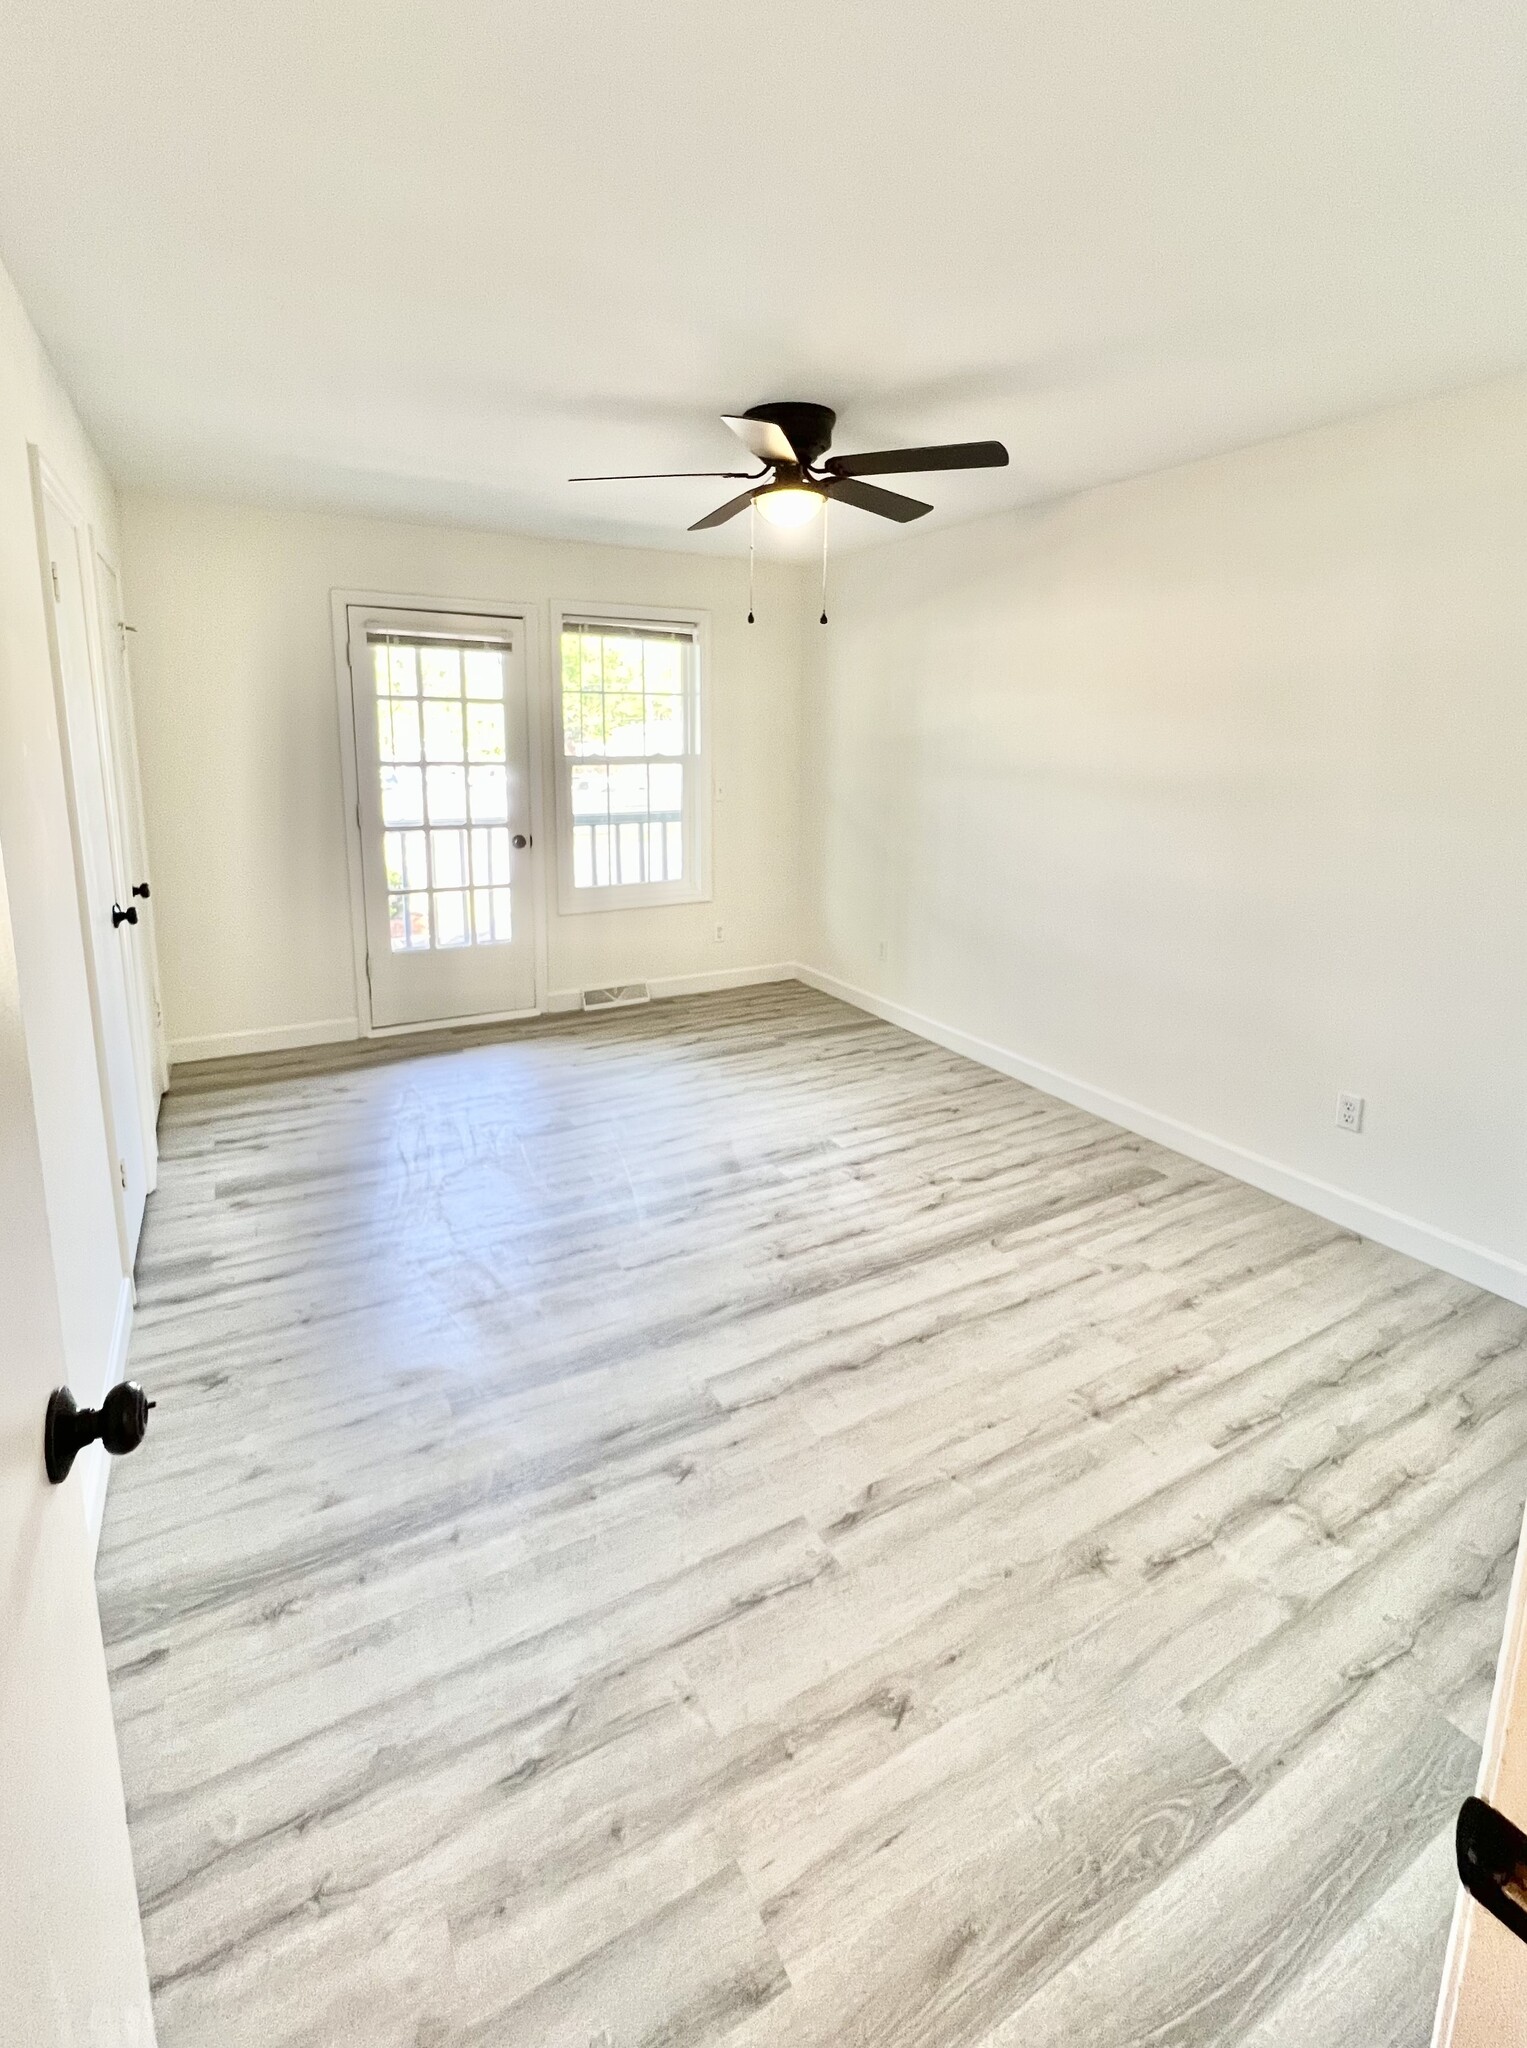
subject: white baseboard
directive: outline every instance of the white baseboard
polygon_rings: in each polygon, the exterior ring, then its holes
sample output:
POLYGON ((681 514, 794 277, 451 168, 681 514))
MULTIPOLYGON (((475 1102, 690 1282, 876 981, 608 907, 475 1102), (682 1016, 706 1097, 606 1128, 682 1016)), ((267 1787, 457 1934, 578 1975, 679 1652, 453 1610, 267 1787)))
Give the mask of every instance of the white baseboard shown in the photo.
POLYGON ((804 983, 934 1043, 1173 1149, 1362 1235, 1522 1305, 1527 1305, 1527 1265, 1249 1150, 855 986, 799 962, 792 971, 804 983))
MULTIPOLYGON (((647 984, 654 1000, 727 990, 800 978, 794 963, 776 963, 767 965, 716 970, 682 976, 648 979, 647 984)), ((547 1013, 559 1013, 579 1009, 582 998, 582 989, 550 991, 543 1007, 547 1013)), ((611 980, 630 980, 640 977, 619 975, 611 980)))
MULTIPOLYGON (((361 1035, 358 1019, 352 1017, 316 1020, 287 1026, 174 1039, 170 1043, 171 1065, 310 1047, 353 1040, 361 1035)), ((798 970, 789 962, 650 979, 648 984, 654 1000, 795 979, 798 970)), ((582 989, 550 991, 541 1007, 544 1014, 572 1011, 581 1008, 582 989)))
MULTIPOLYGON (((135 1298, 133 1281, 125 1275, 121 1282, 109 1349, 98 1386, 80 1395, 81 1406, 98 1406, 106 1391, 126 1376, 135 1298)), ((81 1497, 86 1520, 89 1553, 93 1564, 99 1542, 112 1463, 110 1456, 97 1443, 81 1453, 75 1464, 81 1476, 81 1497)))
MULTIPOLYGON (((1527 1265, 1254 1152, 811 967, 798 961, 650 979, 654 1000, 796 979, 928 1040, 1172 1148, 1343 1226, 1523 1305, 1527 1305, 1527 1265)), ((350 1017, 171 1041, 171 1059, 176 1063, 342 1042, 359 1036, 358 1020, 350 1017)), ((542 1007, 547 1014, 577 1010, 581 1004, 580 988, 549 991, 542 1007)))
POLYGON ((359 1036, 359 1024, 355 1017, 314 1020, 288 1026, 230 1032, 170 1040, 169 1051, 171 1065, 293 1049, 353 1040, 359 1036))

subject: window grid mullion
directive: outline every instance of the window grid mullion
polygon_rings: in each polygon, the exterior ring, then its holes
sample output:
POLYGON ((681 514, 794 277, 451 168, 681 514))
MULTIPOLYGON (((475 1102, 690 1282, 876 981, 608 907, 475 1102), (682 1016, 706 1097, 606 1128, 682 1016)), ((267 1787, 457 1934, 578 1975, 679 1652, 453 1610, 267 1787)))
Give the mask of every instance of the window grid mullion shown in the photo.
POLYGON ((426 730, 421 651, 415 648, 414 661, 420 735, 421 813, 423 820, 425 855, 426 911, 430 950, 437 949, 437 929, 435 913, 434 855, 429 797, 429 756, 426 730))
POLYGON ((642 755, 614 754, 609 729, 610 639, 622 637, 619 623, 565 622, 562 631, 564 649, 572 643, 572 676, 564 660, 559 687, 564 729, 569 694, 581 700, 587 696, 589 641, 595 641, 601 735, 595 755, 580 720, 579 739, 570 745, 563 729, 564 794, 575 889, 600 891, 628 886, 613 790, 614 770, 642 768, 646 800, 638 826, 638 883, 662 885, 670 880, 669 820, 654 822, 651 772, 656 765, 680 770, 682 794, 679 818, 680 880, 697 869, 699 853, 698 778, 699 752, 699 710, 695 671, 698 647, 692 634, 676 631, 670 636, 680 646, 678 690, 682 721, 681 752, 655 756, 648 748, 649 682, 647 663, 650 646, 659 636, 634 625, 625 636, 638 644, 640 665, 627 681, 640 691, 644 747, 642 755), (579 814, 574 808, 573 782, 580 762, 600 770, 603 782, 601 812, 579 814), (588 883, 577 883, 578 838, 588 833, 588 883), (605 850, 605 877, 599 878, 598 842, 602 832, 605 850))

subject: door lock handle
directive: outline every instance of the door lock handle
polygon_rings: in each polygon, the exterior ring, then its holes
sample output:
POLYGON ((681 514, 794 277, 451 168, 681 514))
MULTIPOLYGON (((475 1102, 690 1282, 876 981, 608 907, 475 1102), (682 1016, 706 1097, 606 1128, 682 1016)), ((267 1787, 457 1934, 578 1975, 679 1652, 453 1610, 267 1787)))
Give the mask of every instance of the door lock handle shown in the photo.
POLYGON ((1456 1831, 1456 1852, 1460 1879, 1466 1890, 1487 1910, 1520 1939, 1527 1942, 1527 1835, 1485 1801, 1473 1796, 1465 1800, 1459 1812, 1456 1831))
POLYGON ((511 843, 515 849, 524 849, 532 843, 530 837, 521 833, 517 833, 512 836, 511 843))
POLYGON ((135 925, 139 922, 139 914, 135 905, 130 905, 125 909, 117 903, 113 903, 111 914, 113 928, 119 928, 124 923, 135 925))
POLYGON ((110 1389, 100 1409, 79 1409, 68 1386, 56 1389, 48 1401, 45 1420, 44 1449, 47 1474, 52 1484, 60 1484, 67 1477, 78 1452, 93 1441, 100 1441, 112 1456, 126 1455, 138 1447, 147 1431, 149 1412, 155 1407, 137 1383, 123 1382, 110 1389))
POLYGON ((148 900, 151 894, 150 885, 145 881, 132 886, 131 893, 133 897, 148 900))

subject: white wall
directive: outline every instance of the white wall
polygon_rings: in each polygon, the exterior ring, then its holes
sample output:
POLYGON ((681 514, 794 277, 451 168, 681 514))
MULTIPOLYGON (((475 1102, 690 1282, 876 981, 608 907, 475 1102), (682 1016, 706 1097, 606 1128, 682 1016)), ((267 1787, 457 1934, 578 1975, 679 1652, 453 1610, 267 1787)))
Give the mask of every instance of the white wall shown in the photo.
MULTIPOLYGON (((98 1400, 125 1340, 130 1294, 123 1274, 112 1189, 115 1149, 107 1139, 78 901, 28 450, 35 443, 85 511, 101 552, 119 562, 114 490, 91 448, 4 270, 0 268, 0 844, 7 872, 30 1071, 70 1382, 82 1400, 98 1400)), ((105 1468, 104 1454, 91 1452, 88 1467, 97 1516, 105 1468)))
MULTIPOLYGON (((746 625, 746 564, 737 560, 560 543, 443 527, 263 509, 148 494, 124 494, 122 514, 134 642, 135 700, 158 925, 162 993, 173 1058, 208 1057, 355 1029, 356 1014, 330 604, 336 587, 537 605, 546 642, 551 604, 593 601, 704 607, 712 611, 711 727, 715 788, 713 901, 656 910, 558 915, 551 846, 543 846, 549 913, 547 984, 553 995, 622 978, 665 980, 771 966, 792 959, 795 923, 800 574, 784 565, 760 566, 756 627, 746 625)), ((549 694, 549 661, 536 684, 549 694)))
POLYGON ((837 566, 831 629, 809 637, 804 752, 803 957, 829 981, 1091 1106, 1521 1299, 1527 1293, 1527 382, 1518 378, 1089 493, 1053 507, 900 541, 837 566), (1368 1098, 1361 1137, 1334 1128, 1338 1090, 1368 1098))
POLYGON ((1052 507, 904 540, 837 562, 831 627, 816 628, 808 576, 777 566, 764 579, 756 629, 743 624, 743 564, 146 495, 125 499, 124 535, 167 1020, 180 1058, 356 1027, 328 592, 345 586, 533 602, 591 599, 708 605, 715 617, 716 903, 561 919, 551 898, 549 983, 554 992, 630 974, 663 980, 800 959, 834 986, 1355 1226, 1512 1293, 1527 1293, 1527 929, 1518 913, 1527 844, 1527 575, 1527 379, 1514 379, 1091 493, 1052 507), (1340 1089, 1368 1098, 1361 1137, 1334 1128, 1340 1089))

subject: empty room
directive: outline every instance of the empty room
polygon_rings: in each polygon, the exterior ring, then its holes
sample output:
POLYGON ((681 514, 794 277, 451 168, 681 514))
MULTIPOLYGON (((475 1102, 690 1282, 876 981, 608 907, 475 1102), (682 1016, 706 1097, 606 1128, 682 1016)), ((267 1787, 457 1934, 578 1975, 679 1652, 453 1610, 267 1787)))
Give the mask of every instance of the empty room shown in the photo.
POLYGON ((1052 5, 268 0, 260 8, 13 0, 0 32, 0 2045, 70 2048, 1527 2048, 1527 230, 1527 13, 1502 1, 1052 5))

